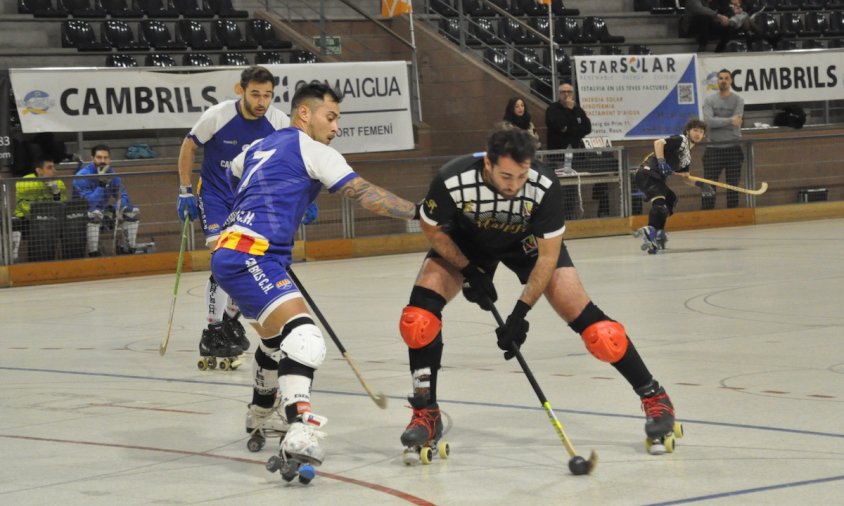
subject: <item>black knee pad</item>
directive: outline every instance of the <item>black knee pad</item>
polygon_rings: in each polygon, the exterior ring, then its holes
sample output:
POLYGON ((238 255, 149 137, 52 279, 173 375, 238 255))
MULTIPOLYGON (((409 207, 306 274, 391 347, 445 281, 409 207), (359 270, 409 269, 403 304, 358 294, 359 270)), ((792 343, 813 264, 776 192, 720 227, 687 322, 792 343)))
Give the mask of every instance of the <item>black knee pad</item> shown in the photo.
POLYGON ((278 364, 278 372, 279 376, 290 375, 295 375, 307 377, 312 380, 314 376, 315 369, 300 363, 285 356, 278 364))
POLYGON ((259 346, 254 355, 255 360, 259 367, 263 369, 267 369, 278 370, 278 362, 271 357, 259 346))
POLYGON ((414 286, 411 292, 409 304, 426 310, 432 313, 441 319, 442 317, 442 311, 446 304, 446 299, 436 292, 427 288, 419 286, 414 286))
POLYGON ((659 215, 662 219, 667 219, 670 214, 670 209, 668 204, 665 198, 659 198, 654 200, 652 204, 652 210, 659 215))
POLYGON ((569 327, 578 334, 582 334, 585 330, 589 326, 600 321, 611 320, 604 312, 590 301, 578 317, 569 324, 569 327))

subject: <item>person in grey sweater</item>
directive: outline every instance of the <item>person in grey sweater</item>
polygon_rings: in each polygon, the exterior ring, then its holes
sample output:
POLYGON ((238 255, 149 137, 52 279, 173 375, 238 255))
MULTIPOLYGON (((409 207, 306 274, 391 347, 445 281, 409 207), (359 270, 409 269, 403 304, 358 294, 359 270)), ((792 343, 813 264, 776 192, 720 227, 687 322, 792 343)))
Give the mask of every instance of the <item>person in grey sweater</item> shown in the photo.
MULTIPOLYGON (((723 69, 718 72, 718 84, 719 92, 706 97, 703 104, 704 120, 709 127, 708 134, 709 145, 707 145, 703 156, 704 178, 717 180, 723 170, 727 184, 738 186, 740 178, 744 155, 741 145, 741 128, 744 109, 744 100, 732 90, 732 76, 729 70, 723 69)), ((713 209, 715 205, 714 187, 712 192, 702 192, 702 209, 713 209)), ((727 190, 727 208, 734 208, 738 206, 738 192, 727 190)))

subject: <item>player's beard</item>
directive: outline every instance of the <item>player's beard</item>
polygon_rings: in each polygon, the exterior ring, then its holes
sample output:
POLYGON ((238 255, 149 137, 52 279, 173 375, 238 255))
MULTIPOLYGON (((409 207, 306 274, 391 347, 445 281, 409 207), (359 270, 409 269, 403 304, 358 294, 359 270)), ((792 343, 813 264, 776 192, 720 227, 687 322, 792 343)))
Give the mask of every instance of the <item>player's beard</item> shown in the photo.
POLYGON ((248 101, 244 100, 243 105, 244 110, 250 115, 256 118, 262 118, 266 114, 267 110, 266 108, 259 110, 255 109, 250 105, 248 101))

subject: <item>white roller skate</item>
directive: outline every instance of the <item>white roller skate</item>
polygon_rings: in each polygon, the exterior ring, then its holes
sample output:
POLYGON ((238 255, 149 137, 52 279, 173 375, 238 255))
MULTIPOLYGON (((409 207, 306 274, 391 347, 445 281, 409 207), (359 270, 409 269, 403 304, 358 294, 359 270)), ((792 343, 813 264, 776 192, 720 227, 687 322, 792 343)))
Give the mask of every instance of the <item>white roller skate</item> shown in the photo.
POLYGON ((656 232, 656 242, 660 250, 665 250, 668 240, 667 234, 664 229, 658 229, 656 232))
POLYGON ((657 230, 653 227, 648 225, 640 228, 634 232, 634 237, 642 237, 643 241, 641 248, 642 251, 647 251, 648 254, 656 254, 659 249, 661 249, 657 239, 657 230))
POLYGON ((327 418, 307 412, 300 415, 295 422, 290 425, 285 436, 280 444, 278 456, 270 457, 266 464, 266 469, 271 472, 279 471, 283 479, 288 482, 298 475, 300 484, 308 484, 315 478, 316 474, 313 466, 321 465, 325 456, 325 450, 319 445, 319 440, 325 437, 325 434, 317 429, 323 427, 327 422, 327 418))
POLYGON ((272 407, 268 408, 250 404, 246 415, 246 431, 250 436, 247 445, 248 450, 252 452, 258 452, 264 447, 267 438, 277 437, 282 439, 288 431, 289 425, 284 414, 280 409, 278 401, 272 407))

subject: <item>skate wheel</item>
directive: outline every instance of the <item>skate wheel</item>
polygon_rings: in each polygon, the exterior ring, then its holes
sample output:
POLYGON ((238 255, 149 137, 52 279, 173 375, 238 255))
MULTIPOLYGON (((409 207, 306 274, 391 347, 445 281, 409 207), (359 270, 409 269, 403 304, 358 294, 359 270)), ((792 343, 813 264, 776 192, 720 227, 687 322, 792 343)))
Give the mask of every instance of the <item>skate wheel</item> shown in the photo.
POLYGON ((437 450, 438 454, 441 459, 447 459, 450 454, 450 447, 448 443, 444 441, 440 441, 437 445, 437 450))
POLYGON ((299 482, 305 485, 309 484, 315 477, 317 475, 313 466, 309 464, 305 464, 300 467, 298 471, 299 473, 299 482))
POLYGON ((647 249, 647 253, 652 255, 657 253, 657 249, 653 248, 649 248, 651 249, 647 249))
POLYGON ((255 453, 260 451, 264 446, 266 441, 264 437, 256 435, 252 437, 247 441, 247 449, 251 452, 255 453))
POLYGON ((265 467, 269 472, 273 473, 277 471, 281 468, 284 463, 280 457, 276 456, 272 456, 266 461, 265 467))
POLYGON ((210 357, 212 358, 208 359, 208 367, 213 370, 214 369, 216 369, 217 365, 217 361, 216 357, 210 357))
POLYGON ((295 478, 297 473, 295 467, 288 462, 281 468, 281 475, 283 480, 287 482, 291 481, 295 478))
POLYGON ((402 458, 403 462, 406 466, 410 466, 416 464, 419 460, 419 456, 413 449, 408 448, 403 451, 402 458))
POLYGON ((231 369, 231 364, 228 358, 225 358, 220 361, 219 366, 220 364, 220 369, 224 371, 227 371, 231 369))
POLYGON ((237 369, 242 363, 242 362, 239 358, 232 361, 230 363, 230 369, 233 370, 237 369))
POLYGON ((682 438, 684 435, 684 430, 683 426, 681 422, 675 422, 673 430, 674 435, 678 438, 682 438))
POLYGON ((197 362, 197 366, 199 370, 204 371, 208 369, 208 361, 206 358, 202 358, 197 362))
POLYGON ((421 448, 419 454, 420 460, 422 464, 426 465, 430 464, 433 460, 433 451, 431 447, 426 446, 426 447, 421 448))
POLYGON ((663 438, 663 443, 666 453, 673 453, 675 448, 675 439, 673 434, 669 434, 663 438))
POLYGON ((640 247, 642 251, 644 251, 648 250, 648 245, 646 244, 642 244, 640 247))

